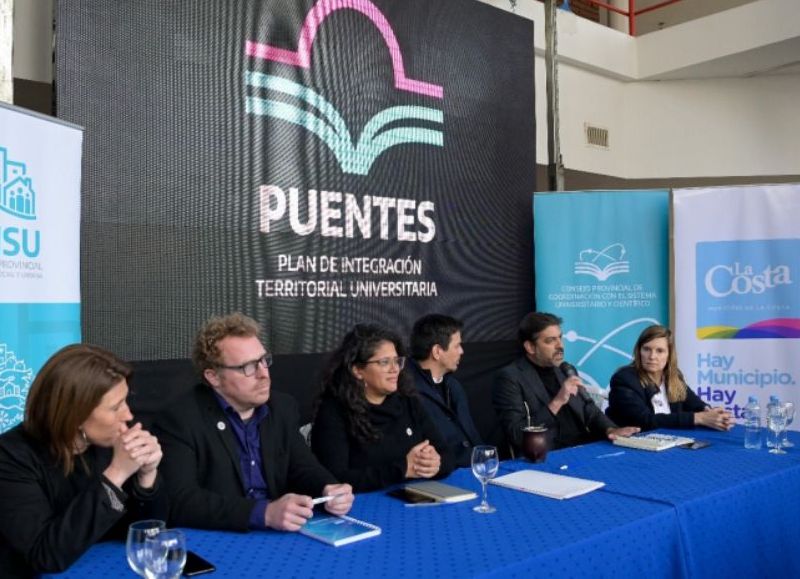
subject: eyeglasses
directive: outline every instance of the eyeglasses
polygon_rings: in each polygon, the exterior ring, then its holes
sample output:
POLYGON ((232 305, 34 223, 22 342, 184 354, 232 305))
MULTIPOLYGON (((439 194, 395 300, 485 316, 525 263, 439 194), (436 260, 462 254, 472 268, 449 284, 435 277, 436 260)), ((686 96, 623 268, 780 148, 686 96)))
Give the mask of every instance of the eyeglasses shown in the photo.
POLYGON ((370 360, 364 363, 367 364, 377 364, 382 370, 387 371, 393 366, 397 366, 398 370, 402 370, 405 364, 406 357, 400 357, 388 358, 383 358, 376 360, 370 360))
POLYGON ((271 353, 266 353, 258 359, 249 361, 239 365, 223 365, 219 364, 215 366, 218 369, 225 369, 238 371, 247 377, 253 376, 256 372, 259 365, 261 365, 266 368, 269 368, 272 364, 273 359, 271 353))

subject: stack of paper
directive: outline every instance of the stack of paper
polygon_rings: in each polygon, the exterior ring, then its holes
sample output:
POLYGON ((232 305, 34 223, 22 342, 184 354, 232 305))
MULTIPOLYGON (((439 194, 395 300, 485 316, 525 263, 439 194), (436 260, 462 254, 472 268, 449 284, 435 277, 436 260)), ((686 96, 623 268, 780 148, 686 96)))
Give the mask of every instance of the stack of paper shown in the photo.
POLYGON ((494 479, 489 482, 493 484, 557 499, 565 499, 570 498, 588 493, 604 486, 604 482, 559 475, 533 470, 523 470, 494 479))

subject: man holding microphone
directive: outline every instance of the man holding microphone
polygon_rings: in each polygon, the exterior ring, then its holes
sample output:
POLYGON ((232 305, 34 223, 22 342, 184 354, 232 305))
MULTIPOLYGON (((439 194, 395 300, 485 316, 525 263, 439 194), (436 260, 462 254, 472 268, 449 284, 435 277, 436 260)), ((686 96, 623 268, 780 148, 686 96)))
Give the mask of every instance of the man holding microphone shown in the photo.
POLYGON ((629 436, 640 431, 639 427, 619 427, 601 411, 586 392, 577 372, 565 362, 561 326, 562 320, 553 314, 532 312, 523 319, 518 330, 518 339, 524 354, 498 372, 493 388, 492 397, 494 406, 507 438, 515 449, 519 449, 522 442, 523 428, 529 425, 545 425, 548 429, 548 446, 552 449, 573 446, 605 438, 612 440, 618 436, 629 436))

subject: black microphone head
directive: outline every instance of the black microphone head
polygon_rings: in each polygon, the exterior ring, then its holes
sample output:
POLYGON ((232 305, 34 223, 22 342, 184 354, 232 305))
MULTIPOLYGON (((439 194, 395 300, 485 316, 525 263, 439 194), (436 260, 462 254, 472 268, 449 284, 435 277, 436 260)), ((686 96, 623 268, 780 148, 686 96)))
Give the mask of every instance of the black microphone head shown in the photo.
POLYGON ((577 369, 573 365, 568 362, 564 361, 559 367, 560 371, 561 371, 567 379, 574 376, 579 376, 577 369))
MULTIPOLYGON (((562 372, 566 379, 576 377, 581 378, 576 368, 571 364, 565 361, 559 366, 560 371, 562 372)), ((582 385, 580 386, 576 395, 586 403, 593 402, 592 398, 582 385)))

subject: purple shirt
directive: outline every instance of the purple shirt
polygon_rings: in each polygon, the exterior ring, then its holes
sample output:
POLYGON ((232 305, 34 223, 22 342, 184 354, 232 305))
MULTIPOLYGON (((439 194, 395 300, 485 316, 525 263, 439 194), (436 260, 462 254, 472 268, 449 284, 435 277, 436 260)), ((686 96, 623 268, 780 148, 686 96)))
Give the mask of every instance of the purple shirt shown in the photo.
POLYGON ((233 431, 238 444, 238 453, 244 493, 246 497, 257 500, 250 514, 249 524, 252 529, 266 529, 264 515, 268 502, 268 487, 263 472, 263 463, 261 455, 260 432, 260 425, 269 413, 269 407, 265 404, 255 408, 253 414, 249 420, 243 421, 236 410, 223 398, 215 392, 216 397, 225 414, 227 422, 233 431))

